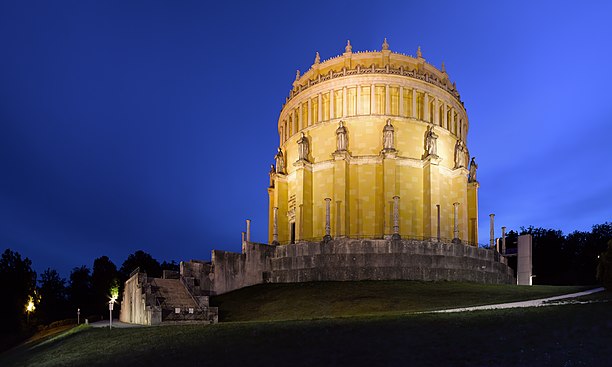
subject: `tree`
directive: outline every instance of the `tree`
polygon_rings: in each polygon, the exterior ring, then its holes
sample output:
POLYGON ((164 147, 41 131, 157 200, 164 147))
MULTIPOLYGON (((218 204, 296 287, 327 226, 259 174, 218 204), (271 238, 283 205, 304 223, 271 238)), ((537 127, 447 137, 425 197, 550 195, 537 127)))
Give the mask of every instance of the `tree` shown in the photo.
POLYGON ((178 272, 179 270, 180 272, 180 265, 178 264, 173 260, 171 262, 163 261, 161 265, 162 272, 164 270, 169 270, 178 272))
POLYGON ((548 284, 552 285, 565 284, 563 272, 566 271, 567 257, 563 250, 565 238, 560 230, 537 228, 531 226, 527 228, 521 227, 521 235, 528 234, 532 235, 533 274, 536 276, 535 281, 539 284, 548 284))
POLYGON ((609 240, 607 244, 607 250, 599 255, 599 261, 597 269, 597 278, 604 286, 607 290, 612 291, 612 240, 609 240))
POLYGON ((91 315, 94 310, 93 310, 91 306, 93 302, 92 298, 92 294, 90 270, 84 265, 82 266, 73 268, 70 275, 69 298, 72 309, 76 312, 77 307, 81 309, 81 314, 86 315, 91 315))
POLYGON ((3 292, 2 299, 0 303, 0 329, 2 333, 9 332, 9 333, 18 332, 22 329, 22 322, 24 321, 25 309, 28 300, 35 295, 36 279, 36 274, 31 267, 31 262, 28 258, 22 259, 19 253, 6 249, 0 259, 0 286, 3 292))
POLYGON ((95 312, 105 315, 108 308, 108 302, 111 296, 111 288, 117 287, 119 274, 115 265, 107 256, 103 256, 94 260, 93 266, 92 281, 93 305, 95 312))
POLYGON ((37 312, 39 315, 39 320, 43 323, 47 324, 67 317, 71 315, 66 296, 66 283, 65 279, 61 278, 56 270, 48 268, 41 275, 39 292, 41 299, 37 312))
POLYGON ((160 263, 149 254, 141 250, 137 250, 134 254, 129 255, 127 259, 123 263, 120 270, 122 281, 123 282, 128 279, 130 275, 136 268, 140 268, 140 272, 146 272, 149 277, 161 277, 162 271, 160 263))

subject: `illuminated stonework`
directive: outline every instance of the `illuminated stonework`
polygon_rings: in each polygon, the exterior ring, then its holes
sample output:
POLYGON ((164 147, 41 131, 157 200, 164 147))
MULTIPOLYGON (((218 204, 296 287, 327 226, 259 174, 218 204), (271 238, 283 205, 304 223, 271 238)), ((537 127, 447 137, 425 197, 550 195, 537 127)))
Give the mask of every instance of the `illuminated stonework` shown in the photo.
POLYGON ((287 243, 306 241, 320 241, 326 234, 326 198, 331 198, 328 229, 332 238, 391 238, 394 232, 394 197, 398 197, 399 235, 403 238, 453 240, 474 245, 478 243, 478 181, 468 179, 467 165, 470 159, 467 147, 468 117, 454 83, 450 81, 443 64, 441 71, 425 61, 419 48, 415 57, 393 52, 385 39, 381 51, 353 52, 349 41, 343 54, 321 62, 318 53, 311 68, 301 76, 299 70, 278 121, 279 145, 282 159, 270 173, 269 204, 269 242, 287 243))

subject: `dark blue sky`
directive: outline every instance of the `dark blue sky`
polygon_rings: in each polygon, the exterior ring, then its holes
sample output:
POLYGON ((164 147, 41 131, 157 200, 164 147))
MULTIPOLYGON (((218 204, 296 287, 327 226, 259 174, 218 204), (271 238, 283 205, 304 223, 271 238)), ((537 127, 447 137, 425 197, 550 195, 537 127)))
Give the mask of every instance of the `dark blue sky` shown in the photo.
POLYGON ((386 36, 392 50, 412 54, 420 44, 427 61, 438 66, 444 61, 465 102, 470 122, 468 143, 480 166, 480 242, 488 243, 488 213, 496 213, 496 227, 542 226, 569 231, 590 229, 590 225, 612 220, 612 72, 609 65, 612 58, 612 7, 609 2, 449 2, 400 1, 387 3, 358 2, 168 2, 3 1, 0 8, 0 247, 14 249, 33 260, 35 269, 57 268, 65 277, 73 266, 92 264, 93 259, 106 254, 119 266, 130 253, 141 248, 160 260, 208 259, 212 248, 238 251, 245 218, 253 219, 253 240, 267 241, 267 174, 278 140, 275 122, 298 68, 307 71, 318 50, 323 60, 341 53, 348 38, 356 51, 378 49, 386 36))

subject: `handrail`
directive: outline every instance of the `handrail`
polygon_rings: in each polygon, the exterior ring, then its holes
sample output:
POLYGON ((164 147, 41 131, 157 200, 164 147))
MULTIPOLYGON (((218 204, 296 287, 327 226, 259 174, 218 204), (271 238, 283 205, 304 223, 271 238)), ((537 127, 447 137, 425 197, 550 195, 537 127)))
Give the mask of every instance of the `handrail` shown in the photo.
POLYGON ((130 274, 129 278, 130 278, 135 275, 135 274, 140 273, 140 267, 137 267, 137 268, 133 270, 130 274))
POLYGON ((195 298, 190 288, 187 284, 182 274, 181 274, 179 278, 182 285, 183 284, 187 292, 192 299, 199 310, 204 311, 205 311, 203 307, 201 307, 199 303, 195 298))

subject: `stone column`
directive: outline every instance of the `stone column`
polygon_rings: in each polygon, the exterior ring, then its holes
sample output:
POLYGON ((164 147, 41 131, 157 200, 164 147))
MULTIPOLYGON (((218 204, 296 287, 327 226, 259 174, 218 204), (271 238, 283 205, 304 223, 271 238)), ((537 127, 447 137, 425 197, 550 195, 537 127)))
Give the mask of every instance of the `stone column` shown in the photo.
POLYGON ((391 114, 390 107, 391 103, 390 102, 390 86, 387 84, 385 84, 385 113, 386 115, 390 115, 391 114))
POLYGON ((309 98, 307 104, 308 111, 307 112, 307 126, 311 126, 313 124, 312 107, 312 98, 309 98))
POLYGON ((357 85, 356 90, 356 96, 357 100, 355 108, 355 113, 356 115, 360 115, 362 114, 361 101, 361 85, 357 85))
POLYGON ((325 232, 324 241, 328 241, 332 239, 330 233, 331 235, 330 216, 330 208, 331 198, 325 198, 326 213, 325 220, 325 232))
POLYGON ((372 115, 376 113, 376 109, 375 90, 375 84, 371 84, 370 88, 371 92, 370 103, 370 114, 372 115))
POLYGON ((252 220, 248 219, 246 221, 246 241, 249 242, 250 242, 250 229, 251 221, 252 220))
POLYGON ((495 237, 494 232, 494 220, 495 214, 491 214, 489 215, 490 219, 490 248, 493 249, 494 247, 494 241, 495 237))
POLYGON ((454 235, 453 241, 454 243, 458 243, 460 242, 459 237, 458 215, 458 209, 460 204, 459 202, 455 202, 454 204, 453 202, 454 210, 454 224, 453 237, 454 235))
POLYGON ((448 115, 447 107, 446 103, 443 103, 443 117, 442 115, 443 123, 443 127, 448 130, 449 130, 448 128, 447 113, 448 115))
POLYGON ((323 120, 322 115, 323 108, 322 101, 322 95, 320 92, 318 95, 318 118, 317 122, 321 122, 323 120))
POLYGON ((505 254, 506 250, 506 227, 504 226, 502 226, 502 244, 501 253, 504 254, 505 254))
POLYGON ((417 94, 416 89, 413 88, 412 91, 412 116, 414 119, 418 119, 417 102, 417 94))
POLYGON ((398 196, 394 196, 393 198, 394 202, 393 211, 393 233, 392 238, 393 240, 397 240, 401 239, 401 237, 399 233, 399 201, 400 197, 398 196))
POLYGON ((404 106, 403 99, 404 94, 404 90, 403 86, 400 86, 399 89, 399 115, 403 117, 405 116, 404 106))
POLYGON ((272 243, 273 245, 277 245, 278 243, 278 207, 274 207, 273 210, 273 239, 272 243))
POLYGON ((433 100, 435 101, 434 104, 433 119, 432 124, 439 126, 439 117, 440 101, 436 98, 433 100))
POLYGON ((335 110, 334 106, 335 102, 335 93, 333 89, 331 89, 330 92, 329 110, 330 112, 330 120, 334 119, 335 117, 335 110))
POLYGON ((347 100, 347 87, 343 87, 342 92, 342 103, 343 107, 342 112, 342 117, 346 117, 347 115, 347 109, 348 105, 347 100))
POLYGON ((424 93, 423 96, 423 120, 429 122, 431 122, 429 118, 429 95, 426 93, 424 93))
POLYGON ((245 232, 241 232, 242 238, 242 239, 241 243, 244 244, 245 242, 245 232))
POLYGON ((440 205, 438 204, 436 205, 437 209, 437 241, 440 242, 441 240, 441 230, 440 226, 441 218, 441 212, 440 205))

